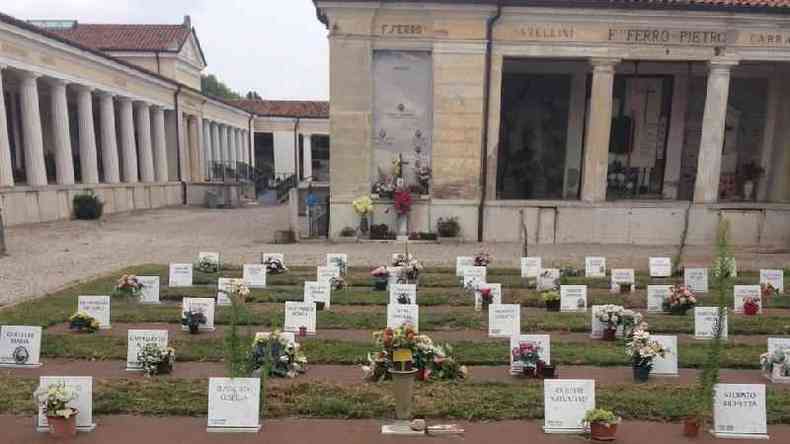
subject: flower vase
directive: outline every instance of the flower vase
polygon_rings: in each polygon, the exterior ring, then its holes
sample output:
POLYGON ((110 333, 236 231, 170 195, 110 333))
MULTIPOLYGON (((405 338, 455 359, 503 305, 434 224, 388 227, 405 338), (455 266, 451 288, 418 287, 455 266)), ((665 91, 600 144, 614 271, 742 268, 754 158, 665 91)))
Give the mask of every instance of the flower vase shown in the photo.
POLYGON ((368 216, 369 215, 365 214, 360 216, 360 223, 359 227, 360 231, 363 235, 367 235, 369 231, 369 221, 368 216))
POLYGON ((684 305, 678 305, 674 306, 669 307, 669 313, 672 315, 681 316, 685 316, 687 312, 688 308, 684 305))
POLYGON ((408 236, 408 214, 399 214, 397 217, 397 230, 398 236, 408 236))
POLYGON ((595 422, 590 424, 590 431, 592 440, 599 441, 614 441, 618 425, 616 424, 611 424, 601 423, 595 422))
POLYGON ((78 412, 76 412, 68 418, 60 416, 47 416, 50 435, 56 438, 67 438, 76 436, 76 419, 78 412))
POLYGON ((188 329, 189 327, 189 333, 194 335, 199 333, 199 324, 189 324, 188 329))
POLYGON ((316 309, 316 311, 323 311, 325 308, 325 302, 321 301, 315 301, 316 309))
POLYGON ((393 383, 392 382, 393 392, 396 403, 396 418, 399 420, 410 420, 412 415, 413 399, 415 380, 415 376, 419 369, 415 369, 404 371, 397 371, 390 369, 389 372, 391 374, 393 383))
POLYGON ((633 365, 633 373, 634 381, 638 383, 644 383, 648 381, 650 372, 651 370, 651 366, 641 365, 633 365))
POLYGON ((536 373, 536 369, 534 367, 530 367, 525 365, 523 368, 523 375, 530 378, 535 377, 536 373))
POLYGON ((616 340, 616 335, 617 329, 615 328, 608 327, 603 330, 603 340, 606 341, 612 342, 616 340))

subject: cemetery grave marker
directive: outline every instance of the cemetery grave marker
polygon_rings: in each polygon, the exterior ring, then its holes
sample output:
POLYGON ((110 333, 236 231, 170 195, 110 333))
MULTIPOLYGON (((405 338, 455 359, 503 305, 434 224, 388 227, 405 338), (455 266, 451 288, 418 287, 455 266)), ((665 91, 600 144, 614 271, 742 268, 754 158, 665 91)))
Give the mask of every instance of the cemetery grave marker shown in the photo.
POLYGON ((410 325, 414 328, 415 332, 419 332, 419 306, 416 304, 387 304, 387 328, 398 328, 404 325, 410 325))
POLYGON ((656 356, 653 361, 653 366, 650 374, 656 376, 678 376, 678 355, 677 336, 655 335, 651 335, 651 338, 661 344, 665 350, 665 357, 656 356))
MULTIPOLYGON (((598 309, 602 305, 592 305, 591 308, 591 330, 590 337, 592 338, 599 339, 603 337, 604 323, 600 321, 596 315, 598 309)), ((622 337, 624 334, 624 325, 619 325, 616 331, 616 337, 622 337)))
POLYGON ((561 297, 560 310, 563 312, 583 312, 587 310, 587 285, 560 285, 560 299, 561 297))
POLYGON ((41 366, 40 358, 42 331, 42 327, 38 326, 10 326, 0 326, 0 367, 21 368, 41 366))
POLYGON ((585 277, 590 278, 605 278, 606 274, 606 257, 585 257, 585 277))
MULTIPOLYGON (((67 403, 68 407, 75 408, 79 412, 76 417, 76 426, 78 431, 85 432, 95 431, 96 425, 93 421, 92 408, 92 377, 60 376, 41 376, 39 379, 39 386, 44 387, 55 385, 64 385, 76 395, 75 399, 67 403)), ((47 417, 44 413, 43 407, 39 406, 36 422, 36 430, 39 432, 45 432, 49 431, 49 426, 47 417)))
POLYGON ((501 304, 502 302, 502 284, 496 283, 489 283, 483 282, 478 286, 478 290, 475 293, 475 309, 479 311, 482 310, 482 290, 488 289, 492 290, 491 291, 492 302, 488 305, 501 304))
POLYGON ((714 427, 712 432, 715 437, 720 438, 768 439, 767 428, 766 397, 764 384, 717 384, 714 388, 714 410, 713 419, 714 427))
POLYGON ((138 276, 138 282, 143 285, 140 295, 140 303, 147 304, 160 304, 160 276, 138 276))
POLYGON ((163 350, 167 348, 168 344, 168 330, 141 330, 129 329, 127 335, 127 356, 126 371, 143 371, 143 368, 137 358, 138 353, 146 345, 150 343, 156 344, 163 350))
POLYGON ((464 288, 471 286, 473 288, 478 285, 486 282, 487 271, 487 267, 477 266, 466 266, 463 270, 463 282, 464 288))
POLYGON ((671 277, 672 273, 672 263, 671 258, 667 257, 649 257, 649 271, 650 277, 659 278, 666 278, 671 277))
POLYGON ((583 420, 587 411, 595 408, 595 380, 548 379, 544 381, 544 425, 543 429, 545 433, 579 433, 585 430, 583 420))
POLYGON ((537 282, 537 289, 539 291, 556 289, 559 285, 560 275, 560 270, 557 268, 543 268, 540 272, 537 282))
POLYGON ((229 294, 232 282, 239 279, 221 277, 217 279, 217 283, 216 306, 230 306, 232 303, 229 294))
POLYGON ((758 313, 762 314, 763 310, 763 305, 761 299, 761 289, 759 285, 733 285, 734 305, 734 311, 737 313, 744 313, 744 302, 746 298, 757 298, 759 307, 758 313))
POLYGON ((110 296, 79 296, 77 310, 87 313, 98 321, 100 329, 111 329, 110 318, 110 313, 111 301, 110 296))
POLYGON ((317 269, 317 281, 325 283, 329 286, 333 278, 334 279, 341 277, 340 269, 335 266, 318 266, 317 269))
POLYGON ((769 283, 781 293, 785 292, 784 291, 784 281, 783 277, 784 273, 782 269, 760 269, 760 284, 764 285, 769 283))
POLYGON ((647 311, 650 313, 659 313, 663 311, 663 304, 665 300, 667 300, 670 294, 671 285, 647 285, 647 311))
POLYGON ((173 288, 182 287, 191 287, 193 284, 193 264, 170 264, 169 269, 169 281, 168 286, 173 288))
POLYGON ((301 327, 306 327, 306 334, 313 335, 316 333, 316 307, 314 302, 303 302, 285 301, 285 318, 283 330, 287 332, 299 333, 301 327))
POLYGON ((550 347, 550 335, 513 335, 510 339, 510 375, 519 375, 523 373, 523 364, 520 362, 514 362, 513 355, 513 350, 518 348, 521 343, 530 342, 536 344, 539 348, 538 355, 547 365, 551 365, 550 356, 551 358, 550 347))
POLYGON ((635 274, 634 269, 611 269, 611 292, 620 292, 620 288, 622 285, 626 285, 630 286, 629 292, 635 292, 635 274))
POLYGON ((460 256, 456 258, 456 277, 464 277, 464 268, 468 266, 474 266, 474 257, 468 256, 460 256))
POLYGON ((212 263, 217 265, 217 271, 221 270, 221 266, 220 255, 218 252, 199 252, 198 257, 198 264, 204 261, 208 261, 212 263))
POLYGON ((520 304, 498 304, 489 306, 488 315, 489 328, 488 333, 488 337, 501 338, 509 338, 515 335, 520 335, 521 328, 520 321, 520 304))
POLYGON ((345 275, 349 264, 348 261, 348 255, 346 254, 330 253, 326 255, 326 266, 335 266, 339 270, 341 275, 345 275))
POLYGON ((416 284, 402 284, 396 283, 389 287, 389 304, 407 304, 405 305, 417 304, 416 298, 417 294, 416 284))
POLYGON ((527 279, 533 278, 537 278, 540 273, 541 267, 541 257, 522 257, 520 263, 521 261, 521 277, 527 279))
POLYGON ((267 280, 266 265, 262 264, 243 264, 243 281, 248 288, 266 288, 267 280))
MULTIPOLYGON (((785 350, 784 357, 785 355, 785 360, 790 360, 790 338, 786 337, 769 337, 767 340, 767 352, 769 357, 773 355, 778 350, 785 350)), ((772 383, 790 384, 790 376, 785 376, 782 370, 782 366, 774 365, 773 371, 769 371, 763 370, 764 376, 768 378, 772 383)))
POLYGON ((708 293, 708 272, 707 268, 686 268, 684 271, 684 285, 694 292, 697 293, 708 293))
POLYGON ((317 302, 324 302, 324 309, 329 309, 331 305, 331 289, 329 285, 323 282, 317 281, 305 281, 304 286, 304 297, 303 299, 305 303, 310 303, 314 304, 317 302))
POLYGON ((722 323, 722 330, 721 334, 722 340, 727 338, 728 327, 727 312, 724 313, 724 318, 720 321, 718 314, 718 307, 695 307, 694 312, 694 323, 695 339, 712 339, 715 335, 716 328, 718 328, 719 322, 722 323))
MULTIPOLYGON (((206 318, 206 323, 199 326, 200 331, 212 331, 216 328, 214 326, 215 312, 215 298, 188 298, 186 297, 182 299, 182 313, 187 311, 196 312, 202 312, 206 318)), ((182 325, 182 330, 185 331, 189 330, 188 326, 182 325)))
POLYGON ((260 407, 260 378, 221 378, 213 377, 209 379, 208 424, 207 432, 258 432, 261 428, 259 419, 260 407))

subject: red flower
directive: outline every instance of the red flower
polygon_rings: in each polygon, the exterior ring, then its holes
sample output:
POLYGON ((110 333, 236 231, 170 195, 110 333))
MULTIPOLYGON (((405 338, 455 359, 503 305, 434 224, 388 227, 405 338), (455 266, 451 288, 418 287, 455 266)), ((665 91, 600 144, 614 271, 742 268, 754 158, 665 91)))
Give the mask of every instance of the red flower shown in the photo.
POLYGON ((411 195, 408 190, 404 189, 397 189, 394 194, 394 202, 393 206, 396 212, 400 215, 407 215, 410 211, 412 204, 412 199, 411 195))

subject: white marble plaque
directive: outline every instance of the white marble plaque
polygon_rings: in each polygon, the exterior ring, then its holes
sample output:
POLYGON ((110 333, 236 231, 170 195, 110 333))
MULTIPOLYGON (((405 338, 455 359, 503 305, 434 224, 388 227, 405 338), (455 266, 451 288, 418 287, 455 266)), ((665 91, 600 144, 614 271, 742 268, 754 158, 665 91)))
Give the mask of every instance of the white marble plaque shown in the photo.
POLYGON ((541 257, 521 257, 521 278, 537 278, 540 273, 542 266, 542 262, 541 257))
POLYGON ((127 370, 131 370, 139 371, 143 369, 140 363, 137 359, 138 352, 146 345, 150 343, 155 343, 162 349, 166 349, 168 345, 168 330, 137 330, 129 329, 127 335, 127 370))
POLYGON ((98 321, 100 329, 107 329, 111 328, 110 319, 110 313, 111 301, 110 296, 79 296, 77 310, 87 313, 98 321))
POLYGON ((613 290, 619 292, 620 290, 620 285, 630 285, 630 290, 631 292, 635 291, 635 273, 634 269, 611 269, 611 286, 613 290))
POLYGON ((460 256, 456 258, 456 277, 464 277, 464 271, 463 273, 464 268, 470 266, 474 266, 474 257, 468 257, 460 256))
MULTIPOLYGON (((695 338, 700 339, 712 339, 715 335, 715 330, 719 324, 718 307, 695 307, 694 312, 694 319, 695 323, 694 328, 695 333, 695 338)), ((727 315, 725 311, 722 323, 722 331, 721 335, 723 339, 727 339, 728 325, 727 315)))
POLYGON ((469 285, 475 286, 486 282, 487 271, 487 267, 475 266, 468 266, 463 269, 463 281, 465 289, 469 285))
MULTIPOLYGON (((604 323, 601 322, 596 315, 598 309, 602 305, 591 305, 591 332, 590 337, 598 339, 603 337, 604 327, 604 323)), ((622 337, 624 334, 624 329, 623 325, 619 325, 616 331, 616 337, 622 337)))
POLYGON ((606 257, 585 257, 585 277, 590 278, 605 278, 606 274, 606 257))
POLYGON ((41 326, 0 326, 0 367, 36 367, 41 365, 40 361, 40 357, 42 330, 41 326))
POLYGON ((332 279, 340 277, 340 269, 335 266, 318 266, 317 269, 317 281, 325 283, 329 285, 332 279))
MULTIPOLYGON (((76 417, 76 426, 78 431, 90 431, 94 430, 96 426, 93 421, 92 410, 92 377, 60 376, 41 376, 39 379, 39 384, 42 388, 54 385, 64 385, 76 395, 75 399, 67 403, 68 407, 77 409, 79 413, 76 417)), ((48 431, 48 421, 42 407, 38 407, 37 422, 36 427, 38 431, 43 432, 48 431)))
POLYGON ((143 285, 140 295, 140 303, 149 304, 160 304, 160 276, 138 276, 138 282, 143 285))
POLYGON ((585 312, 587 309, 587 285, 560 285, 560 294, 561 298, 560 309, 563 312, 585 312))
POLYGON ((686 268, 684 271, 684 285, 696 293, 708 293, 708 272, 707 268, 686 268))
POLYGON ((312 302, 307 303, 301 302, 285 301, 285 312, 284 331, 289 332, 298 333, 301 327, 306 327, 306 333, 313 336, 316 332, 316 305, 312 302))
POLYGON ((501 304, 502 298, 502 285, 498 283, 481 283, 478 288, 478 291, 475 291, 475 310, 482 310, 482 294, 481 290, 487 289, 491 290, 492 301, 489 305, 501 304))
POLYGON ((716 437, 767 439, 767 421, 765 384, 717 384, 714 388, 714 428, 713 432, 716 437))
POLYGON ((232 282, 236 279, 232 278, 227 278, 221 277, 217 279, 217 283, 216 306, 228 306, 232 305, 231 298, 230 300, 229 294, 232 282))
POLYGON ((513 352, 521 343, 530 342, 536 344, 540 347, 538 354, 541 360, 543 360, 547 365, 551 365, 550 340, 550 335, 515 335, 510 337, 510 373, 513 375, 517 375, 523 373, 523 365, 519 362, 514 362, 513 352))
MULTIPOLYGON (((214 325, 215 313, 215 298, 182 298, 182 313, 187 311, 198 312, 202 312, 206 318, 206 323, 199 326, 200 331, 201 330, 211 331, 215 329, 214 325)), ((188 331, 188 326, 182 325, 182 330, 188 331)))
POLYGON ((671 258, 667 257, 649 257, 649 271, 650 277, 656 277, 660 278, 667 277, 671 277, 672 273, 672 263, 671 258))
POLYGON ((647 311, 650 313, 659 313, 663 311, 663 302, 668 299, 670 294, 671 285, 647 285, 647 311))
POLYGON ((783 278, 783 270, 779 269, 760 269, 760 284, 764 285, 769 283, 781 293, 785 292, 784 291, 783 278))
POLYGON ((657 356, 653 361, 653 367, 650 374, 657 376, 678 376, 678 355, 677 336, 651 335, 651 338, 665 347, 665 356, 662 358, 657 356))
POLYGON ((309 303, 324 302, 324 309, 329 309, 331 306, 331 289, 329 284, 317 281, 305 281, 304 286, 304 302, 309 303))
POLYGON ((487 336, 498 338, 509 338, 515 335, 520 335, 521 326, 520 321, 520 304, 498 304, 489 306, 488 313, 489 331, 487 336))
POLYGON ((400 276, 403 271, 404 267, 396 267, 387 267, 389 274, 387 279, 388 281, 388 288, 393 285, 398 283, 400 276))
POLYGON ((193 284, 193 264, 170 264, 169 269, 169 280, 168 287, 191 287, 193 284))
POLYGON ((217 270, 221 270, 220 254, 217 252, 199 252, 198 257, 198 261, 199 263, 205 260, 207 260, 217 265, 217 270))
POLYGON ((260 264, 243 264, 243 281, 248 288, 266 288, 267 282, 266 283, 267 276, 266 269, 266 265, 260 264))
POLYGON ((762 314, 763 308, 761 298, 761 287, 758 285, 733 285, 734 305, 734 311, 737 313, 744 313, 744 300, 749 297, 756 298, 758 301, 759 308, 758 313, 762 314))
POLYGON ((213 377, 209 379, 208 426, 208 431, 244 431, 257 432, 261 428, 259 419, 260 407, 260 378, 219 378, 213 377))
POLYGON ((396 283, 389 287, 389 304, 404 304, 408 305, 417 304, 417 291, 416 284, 402 284, 396 283))
POLYGON ((403 325, 409 325, 413 327, 415 331, 419 331, 419 306, 416 304, 387 304, 387 328, 397 328, 403 325))
POLYGON ((595 380, 546 379, 544 383, 544 432, 549 433, 579 433, 585 429, 583 420, 587 411, 595 408, 595 380))
POLYGON ((333 266, 339 269, 343 273, 347 272, 347 269, 349 265, 348 258, 348 254, 330 253, 326 255, 326 266, 333 266))
POLYGON ((790 350, 790 337, 768 337, 767 340, 767 353, 772 354, 778 349, 786 349, 790 350))
POLYGON ((541 291, 546 290, 557 289, 559 285, 560 275, 560 270, 557 268, 543 268, 540 272, 537 282, 537 290, 541 291))

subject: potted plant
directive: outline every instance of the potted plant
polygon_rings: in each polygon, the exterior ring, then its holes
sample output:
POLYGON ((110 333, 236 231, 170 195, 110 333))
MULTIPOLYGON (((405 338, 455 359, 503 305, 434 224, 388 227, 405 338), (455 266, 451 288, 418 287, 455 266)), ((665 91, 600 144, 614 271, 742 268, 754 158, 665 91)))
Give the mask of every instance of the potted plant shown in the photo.
POLYGON ((743 305, 743 311, 745 315, 749 316, 753 316, 758 314, 760 310, 761 305, 761 301, 759 297, 749 296, 744 298, 743 305))
POLYGON ((687 311, 693 308, 697 304, 697 299, 693 292, 690 288, 684 285, 677 284, 670 287, 670 292, 668 298, 663 302, 662 307, 664 311, 674 315, 685 315, 687 311))
POLYGON ((143 285, 139 280, 136 275, 130 274, 124 274, 117 280, 114 292, 115 295, 124 296, 129 298, 138 296, 142 291, 143 285))
POLYGON ((199 332, 200 325, 206 325, 207 319, 204 313, 200 311, 195 311, 189 310, 183 312, 181 321, 182 325, 187 326, 189 330, 190 334, 198 334, 199 332))
POLYGON ((268 368, 268 376, 293 378, 306 372, 307 359, 301 349, 300 344, 291 341, 278 330, 273 332, 258 333, 254 338, 250 354, 250 367, 253 371, 253 375, 268 368))
POLYGON ((381 266, 371 270, 370 274, 373 279, 374 285, 374 290, 378 291, 382 291, 386 290, 390 273, 387 267, 381 266))
POLYGON ((443 218, 439 218, 437 222, 437 231, 440 237, 444 237, 451 238, 457 237, 461 229, 460 225, 458 221, 458 217, 453 216, 451 217, 443 218))
POLYGON ((96 194, 92 190, 87 192, 75 195, 73 199, 74 214, 77 219, 84 220, 88 220, 99 219, 103 212, 103 208, 104 204, 96 194))
POLYGON ((545 364, 540 358, 540 354, 541 348, 539 344, 531 341, 524 341, 519 343, 518 347, 514 347, 512 351, 511 351, 514 363, 519 363, 521 366, 521 370, 524 376, 531 377, 535 377, 542 374, 542 369, 545 364))
POLYGON ((369 196, 363 196, 352 201, 352 208, 356 214, 360 217, 360 222, 359 229, 362 234, 366 236, 369 231, 369 216, 373 210, 373 202, 369 196))
POLYGON ((541 298, 545 304, 547 312, 559 312, 561 304, 561 296, 559 292, 555 290, 548 290, 541 293, 541 298))
POLYGON ((63 383, 44 386, 39 386, 34 393, 34 398, 43 411, 47 418, 50 434, 54 437, 61 439, 76 436, 76 417, 79 412, 77 409, 68 406, 68 403, 76 399, 76 393, 63 383))
POLYGON ((544 363, 542 367, 542 373, 541 375, 543 379, 553 379, 557 377, 556 366, 552 364, 548 364, 544 363))
POLYGON ((653 366, 653 360, 657 357, 664 358, 666 351, 662 344, 652 339, 650 333, 646 330, 642 329, 638 329, 633 332, 631 340, 626 345, 626 353, 632 361, 634 381, 639 382, 647 382, 648 378, 653 366))
POLYGON ((170 374, 173 370, 175 359, 175 350, 169 347, 163 348, 155 343, 147 343, 137 352, 137 359, 148 377, 156 375, 166 374, 170 374))
POLYGON ((589 425, 590 432, 592 440, 601 441, 611 441, 615 439, 617 429, 621 419, 612 412, 604 409, 591 409, 586 412, 584 419, 584 423, 589 425))
POLYGON ((84 311, 79 311, 69 317, 69 329, 77 332, 92 333, 97 331, 100 326, 99 321, 84 311))

